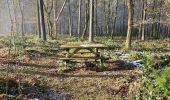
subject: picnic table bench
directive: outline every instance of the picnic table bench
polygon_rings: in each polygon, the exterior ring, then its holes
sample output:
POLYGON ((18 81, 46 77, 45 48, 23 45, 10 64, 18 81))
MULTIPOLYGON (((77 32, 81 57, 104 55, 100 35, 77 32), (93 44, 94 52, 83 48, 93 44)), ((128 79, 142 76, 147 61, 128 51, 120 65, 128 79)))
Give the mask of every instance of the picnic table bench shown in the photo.
POLYGON ((67 66, 67 64, 69 61, 76 60, 96 60, 94 61, 100 60, 100 63, 102 67, 104 62, 107 58, 108 60, 108 57, 105 57, 104 53, 105 49, 109 48, 108 47, 102 44, 79 44, 81 45, 75 44, 68 44, 60 46, 61 47, 59 48, 63 50, 63 54, 66 56, 62 58, 58 58, 61 60, 65 61, 65 65, 67 66), (83 54, 90 54, 92 55, 85 57, 87 56, 83 56, 83 54), (80 56, 75 56, 77 55, 82 55, 80 56))

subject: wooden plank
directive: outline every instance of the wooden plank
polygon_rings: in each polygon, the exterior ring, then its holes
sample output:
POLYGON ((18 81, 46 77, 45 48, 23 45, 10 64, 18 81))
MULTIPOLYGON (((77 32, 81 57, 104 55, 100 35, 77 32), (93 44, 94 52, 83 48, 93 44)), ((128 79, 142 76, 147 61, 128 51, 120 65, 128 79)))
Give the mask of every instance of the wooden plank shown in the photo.
MULTIPOLYGON (((92 52, 87 51, 85 52, 78 52, 75 54, 91 54, 92 52)), ((67 54, 67 52, 62 52, 62 54, 67 54)), ((101 52, 96 52, 99 53, 101 52)))
POLYGON ((81 44, 83 45, 75 44, 67 44, 65 45, 60 46, 61 49, 69 49, 78 48, 82 49, 91 48, 100 48, 98 49, 102 48, 100 49, 105 48, 109 48, 103 44, 81 44))
POLYGON ((55 59, 62 60, 86 60, 91 59, 89 60, 93 59, 95 60, 99 59, 108 60, 109 58, 110 57, 105 58, 107 57, 76 57, 74 58, 57 58, 55 59))
POLYGON ((105 49, 109 47, 84 47, 76 46, 78 47, 73 47, 69 46, 71 47, 60 47, 60 49, 76 49, 74 48, 85 49, 92 48, 105 49))
POLYGON ((95 59, 101 59, 103 58, 90 57, 79 57, 75 58, 57 58, 60 60, 82 60, 95 59))

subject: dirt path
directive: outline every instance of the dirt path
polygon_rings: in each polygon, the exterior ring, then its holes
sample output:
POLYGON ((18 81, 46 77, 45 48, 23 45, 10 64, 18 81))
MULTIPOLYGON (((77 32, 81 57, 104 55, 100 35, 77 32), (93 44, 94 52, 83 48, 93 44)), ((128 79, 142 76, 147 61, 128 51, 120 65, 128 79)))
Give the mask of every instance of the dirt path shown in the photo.
MULTIPOLYGON (((129 90, 130 86, 136 79, 138 74, 138 70, 133 69, 133 70, 124 69, 120 68, 121 69, 117 70, 116 65, 120 65, 118 63, 116 64, 111 64, 115 66, 110 66, 110 70, 99 72, 89 70, 81 69, 81 68, 77 70, 68 72, 69 73, 64 73, 58 72, 58 67, 51 67, 45 66, 41 67, 33 66, 17 66, 17 72, 18 70, 20 76, 26 78, 22 80, 29 80, 36 77, 37 79, 41 80, 43 84, 47 84, 50 88, 61 92, 61 93, 65 94, 67 98, 77 100, 83 99, 86 100, 86 99, 107 100, 110 98, 118 99, 122 98, 126 99, 132 94, 129 94, 129 90)), ((10 73, 11 77, 16 75, 16 70, 14 70, 14 66, 10 68, 10 73)), ((7 66, 0 67, 0 71, 5 75, 7 66)))

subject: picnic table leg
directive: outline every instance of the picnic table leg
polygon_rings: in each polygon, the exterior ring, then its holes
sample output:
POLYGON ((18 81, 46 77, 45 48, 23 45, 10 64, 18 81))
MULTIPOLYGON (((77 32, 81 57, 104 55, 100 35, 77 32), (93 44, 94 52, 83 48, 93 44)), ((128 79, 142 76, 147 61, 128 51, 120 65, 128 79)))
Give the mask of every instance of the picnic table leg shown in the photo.
MULTIPOLYGON (((70 57, 69 56, 69 49, 66 49, 66 58, 70 57)), ((66 60, 65 62, 65 66, 66 68, 69 63, 69 60, 66 60)))
MULTIPOLYGON (((98 52, 98 48, 96 48, 96 55, 98 52)), ((95 59, 95 62, 97 62, 97 59, 95 59)), ((96 56, 98 56, 97 54, 96 56)))
POLYGON ((103 57, 104 53, 104 50, 102 48, 100 51, 100 57, 103 57))
POLYGON ((104 57, 103 59, 104 55, 103 57, 104 53, 104 50, 102 48, 100 51, 100 58, 101 56, 100 63, 101 67, 104 67, 104 57))
POLYGON ((100 66, 103 67, 104 67, 104 61, 102 57, 100 60, 100 66))
POLYGON ((98 48, 96 48, 96 53, 98 53, 98 48))
POLYGON ((69 49, 66 49, 66 58, 70 57, 69 56, 69 49))
POLYGON ((66 59, 64 62, 65 67, 67 67, 69 63, 68 59, 67 61, 66 59))

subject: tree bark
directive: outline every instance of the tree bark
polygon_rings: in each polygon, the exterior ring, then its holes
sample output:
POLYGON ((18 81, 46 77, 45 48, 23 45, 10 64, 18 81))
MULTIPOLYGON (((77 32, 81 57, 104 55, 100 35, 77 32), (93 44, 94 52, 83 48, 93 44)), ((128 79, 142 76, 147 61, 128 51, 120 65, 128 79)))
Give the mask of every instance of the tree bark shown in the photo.
POLYGON ((21 0, 18 0, 20 10, 21 14, 21 32, 22 36, 26 35, 24 33, 24 11, 22 7, 24 6, 22 5, 21 7, 21 0))
POLYGON ((57 6, 57 0, 53 0, 53 18, 54 16, 53 21, 53 28, 55 36, 56 38, 57 36, 57 25, 55 21, 56 17, 56 14, 57 10, 56 12, 57 6))
POLYGON ((84 26, 83 32, 81 38, 84 39, 86 34, 87 34, 88 25, 89 21, 89 7, 90 3, 89 2, 91 1, 88 0, 86 1, 85 2, 85 19, 84 23, 85 21, 84 26))
POLYGON ((63 11, 66 4, 67 0, 65 0, 63 4, 61 9, 60 10, 58 15, 55 21, 56 21, 57 24, 58 22, 58 21, 62 12, 63 11))
POLYGON ((90 0, 90 18, 89 31, 89 42, 93 42, 94 40, 93 31, 94 33, 94 17, 93 19, 94 11, 94 0, 90 0))
POLYGON ((71 9, 70 0, 66 1, 68 2, 68 6, 69 16, 69 35, 72 36, 72 20, 71 9))
POLYGON ((37 28, 39 38, 41 38, 41 26, 40 23, 41 25, 40 20, 40 12, 39 7, 40 9, 39 4, 39 0, 37 0, 37 26, 38 30, 37 28))
POLYGON ((79 11, 78 24, 78 37, 80 37, 81 29, 81 10, 82 0, 79 0, 79 11))
POLYGON ((40 12, 40 17, 41 27, 41 31, 43 36, 43 40, 46 41, 47 40, 46 33, 45 24, 44 11, 44 1, 43 0, 39 0, 39 4, 40 10, 39 8, 40 12))
POLYGON ((116 0, 116 9, 114 17, 113 21, 114 19, 113 27, 112 34, 111 38, 113 39, 114 38, 114 34, 115 36, 117 32, 116 29, 116 25, 117 17, 118 5, 118 0, 116 0))
POLYGON ((125 45, 126 49, 130 49, 131 47, 131 41, 132 33, 133 19, 133 0, 128 0, 127 4, 128 8, 128 27, 126 41, 126 47, 125 45))
POLYGON ((46 15, 46 19, 48 31, 48 34, 51 39, 53 38, 53 24, 51 20, 51 14, 53 10, 53 4, 54 6, 53 2, 54 4, 53 0, 52 0, 51 4, 50 2, 46 2, 46 6, 44 3, 44 10, 46 15))
POLYGON ((142 23, 143 21, 142 30, 142 38, 141 38, 143 42, 145 39, 145 23, 144 23, 146 19, 146 12, 147 0, 143 0, 143 14, 142 23))

